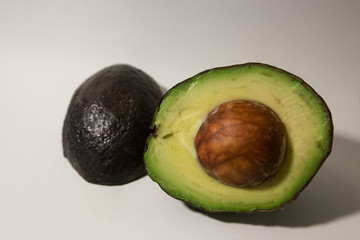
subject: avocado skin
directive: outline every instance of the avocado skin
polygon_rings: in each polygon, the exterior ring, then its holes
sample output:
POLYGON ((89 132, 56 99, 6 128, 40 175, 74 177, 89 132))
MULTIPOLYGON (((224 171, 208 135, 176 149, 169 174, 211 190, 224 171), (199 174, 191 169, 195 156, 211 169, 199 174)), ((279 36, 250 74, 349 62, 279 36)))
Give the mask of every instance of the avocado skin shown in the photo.
POLYGON ((150 127, 155 112, 162 95, 159 85, 146 73, 129 65, 119 64, 103 69, 86 80, 75 92, 72 98, 64 121, 62 137, 63 151, 64 155, 69 161, 75 170, 87 181, 91 183, 105 185, 120 185, 128 183, 141 177, 146 174, 143 159, 143 153, 146 140, 150 132, 150 127))

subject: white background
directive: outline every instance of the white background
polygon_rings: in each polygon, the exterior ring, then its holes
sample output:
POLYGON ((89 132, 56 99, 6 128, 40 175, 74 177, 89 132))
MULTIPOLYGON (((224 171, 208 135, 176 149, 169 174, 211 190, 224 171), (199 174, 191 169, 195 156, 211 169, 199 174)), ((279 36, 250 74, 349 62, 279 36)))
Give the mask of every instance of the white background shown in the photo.
POLYGON ((0 222, 0 239, 221 239, 360 239, 360 1, 316 1, 312 0, 292 1, 194 1, 110 1, 102 0, 26 1, 0 0, 0 222), (127 63, 142 69, 167 88, 205 69, 250 61, 263 62, 285 69, 303 78, 326 100, 333 114, 335 133, 333 152, 309 186, 295 202, 288 205, 284 211, 250 214, 205 214, 191 209, 181 202, 170 197, 146 176, 135 182, 122 186, 108 187, 89 184, 77 175, 62 154, 61 135, 63 121, 72 93, 86 78, 106 66, 117 63, 127 63))

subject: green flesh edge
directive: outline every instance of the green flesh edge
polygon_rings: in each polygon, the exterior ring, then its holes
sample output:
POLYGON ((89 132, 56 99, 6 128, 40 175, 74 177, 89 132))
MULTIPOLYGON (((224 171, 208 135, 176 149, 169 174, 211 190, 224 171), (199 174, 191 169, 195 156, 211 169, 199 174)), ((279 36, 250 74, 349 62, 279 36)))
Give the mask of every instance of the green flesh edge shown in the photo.
POLYGON ((268 65, 257 63, 246 64, 214 69, 199 74, 187 80, 168 91, 160 105, 153 124, 157 131, 149 137, 145 154, 145 163, 149 176, 160 185, 163 190, 172 196, 207 211, 253 211, 270 210, 278 208, 296 197, 312 178, 330 152, 332 143, 332 125, 330 113, 323 100, 305 83, 297 77, 280 69, 268 65), (225 185, 208 176, 199 164, 194 146, 194 140, 198 130, 209 112, 222 103, 239 99, 244 99, 258 101, 268 106, 277 113, 286 128, 287 136, 287 142, 286 157, 278 172, 262 184, 251 188, 242 188, 225 185))

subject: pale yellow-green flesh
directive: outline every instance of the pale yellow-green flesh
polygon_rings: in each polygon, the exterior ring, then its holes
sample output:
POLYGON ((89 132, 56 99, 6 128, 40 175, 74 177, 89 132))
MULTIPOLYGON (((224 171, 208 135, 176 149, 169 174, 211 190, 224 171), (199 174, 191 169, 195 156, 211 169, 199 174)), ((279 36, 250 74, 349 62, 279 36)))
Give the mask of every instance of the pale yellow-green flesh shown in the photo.
POLYGON ((151 137, 148 142, 148 148, 145 154, 145 161, 147 170, 151 178, 157 182, 168 194, 197 206, 212 211, 247 211, 272 209, 280 206, 289 200, 298 193, 316 171, 328 149, 331 140, 329 134, 329 122, 327 112, 319 99, 301 83, 285 73, 272 68, 255 65, 250 67, 241 67, 215 70, 196 77, 171 90, 164 99, 157 114, 154 124, 156 128, 156 136, 151 137), (261 102, 273 109, 278 115, 284 124, 287 134, 287 146, 286 159, 277 174, 259 186, 250 188, 241 188, 225 185, 216 181, 205 173, 198 162, 196 152, 193 143, 198 130, 209 112, 217 106, 224 102, 238 99, 246 99, 261 102))

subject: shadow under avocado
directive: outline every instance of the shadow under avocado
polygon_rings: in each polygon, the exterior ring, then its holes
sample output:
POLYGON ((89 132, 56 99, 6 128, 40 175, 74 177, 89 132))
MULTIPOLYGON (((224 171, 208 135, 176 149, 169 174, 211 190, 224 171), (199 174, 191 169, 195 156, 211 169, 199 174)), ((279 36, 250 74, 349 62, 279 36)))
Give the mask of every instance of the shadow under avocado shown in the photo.
POLYGON ((359 159, 360 153, 360 142, 355 141, 342 136, 335 136, 331 155, 328 158, 305 190, 300 195, 297 200, 285 206, 284 210, 279 210, 272 212, 262 212, 245 214, 243 213, 214 213, 204 212, 188 205, 187 206, 194 211, 223 222, 273 226, 304 227, 329 222, 348 215, 354 214, 360 210, 360 176, 358 172, 360 168, 360 163, 359 159))

